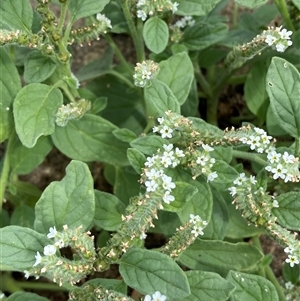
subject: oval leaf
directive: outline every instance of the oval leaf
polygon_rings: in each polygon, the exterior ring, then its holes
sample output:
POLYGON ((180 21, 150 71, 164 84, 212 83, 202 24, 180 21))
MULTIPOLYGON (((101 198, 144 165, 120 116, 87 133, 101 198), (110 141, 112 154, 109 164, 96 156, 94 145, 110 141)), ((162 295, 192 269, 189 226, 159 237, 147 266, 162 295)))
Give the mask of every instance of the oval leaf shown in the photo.
POLYGON ((279 57, 274 57, 267 72, 266 81, 266 88, 269 96, 272 109, 278 123, 285 131, 295 138, 300 138, 300 103, 299 99, 300 83, 300 74, 294 65, 279 57))
POLYGON ((146 87, 144 90, 145 101, 146 103, 148 115, 151 115, 155 117, 164 115, 166 111, 171 110, 172 112, 180 114, 180 106, 178 101, 171 90, 166 84, 159 80, 153 79, 150 87, 146 87))
POLYGON ((54 61, 50 58, 43 55, 38 52, 33 52, 27 56, 24 65, 25 70, 24 71, 24 78, 27 83, 39 83, 44 81, 51 76, 54 71, 56 67, 56 65, 54 61))
POLYGON ((126 155, 127 143, 121 142, 111 133, 118 128, 108 121, 101 117, 95 115, 87 114, 77 121, 69 121, 66 127, 56 127, 55 133, 52 135, 52 139, 56 147, 63 153, 73 159, 89 162, 92 161, 100 161, 119 166, 129 165, 126 155))
POLYGON ((52 182, 44 191, 35 208, 36 217, 34 227, 36 230, 42 233, 47 233, 50 227, 55 226, 59 231, 66 223, 71 229, 83 225, 83 230, 88 228, 94 218, 95 208, 95 199, 93 187, 93 179, 88 167, 85 163, 77 161, 73 161, 66 167, 66 175, 60 182, 56 181, 52 182))
POLYGON ((144 250, 145 249, 132 248, 127 251, 120 260, 120 273, 124 279, 124 280, 129 286, 134 288, 144 294, 151 293, 151 294, 158 290, 170 300, 181 300, 190 294, 190 290, 186 275, 184 273, 180 267, 168 256, 154 251, 144 250))
POLYGON ((272 213, 273 211, 274 215, 278 218, 277 222, 286 228, 293 230, 300 231, 300 192, 289 192, 279 195, 276 199, 279 204, 279 208, 273 208, 272 213))
POLYGON ((236 3, 244 7, 252 9, 260 6, 267 3, 269 1, 267 0, 235 0, 236 3))
POLYGON ((122 216, 125 212, 125 205, 115 196, 111 194, 96 190, 95 191, 95 209, 96 207, 95 213, 94 222, 97 226, 102 228, 108 231, 116 231, 122 223, 122 216))
POLYGON ((42 84, 29 84, 20 90, 15 99, 13 107, 14 107, 14 118, 16 126, 16 131, 23 145, 30 148, 34 146, 38 138, 43 135, 49 135, 53 133, 55 129, 55 116, 58 109, 63 104, 63 98, 62 93, 58 89, 42 84))
POLYGON ((183 301, 226 301, 234 290, 235 288, 233 284, 226 280, 216 273, 200 271, 189 271, 185 274, 187 275, 191 290, 191 295, 185 298, 183 301))
POLYGON ((226 279, 230 281, 235 287, 235 289, 230 298, 233 301, 279 301, 278 296, 275 288, 273 284, 268 280, 260 276, 230 271, 226 279))
POLYGON ((142 169, 146 160, 146 159, 143 153, 136 149, 132 148, 128 148, 127 152, 127 156, 129 161, 131 165, 138 174, 140 174, 142 173, 142 169))
POLYGON ((35 260, 35 256, 37 251, 42 252, 44 246, 48 245, 51 241, 43 235, 31 229, 23 227, 15 226, 8 226, 0 229, 0 247, 1 251, 0 262, 0 266, 1 270, 9 270, 22 271, 30 267, 34 264, 35 260))
POLYGON ((143 29, 143 37, 146 45, 149 50, 157 54, 162 52, 166 47, 168 43, 169 37, 169 30, 167 25, 164 21, 157 17, 152 17, 145 22, 143 29))
POLYGON ((14 293, 7 298, 6 301, 50 301, 48 298, 42 297, 34 293, 24 292, 19 291, 14 293))
POLYGON ((220 0, 178 0, 175 2, 179 3, 178 10, 177 12, 176 10, 176 14, 182 15, 186 15, 191 16, 189 15, 202 16, 207 15, 216 5, 218 3, 222 1, 220 0))

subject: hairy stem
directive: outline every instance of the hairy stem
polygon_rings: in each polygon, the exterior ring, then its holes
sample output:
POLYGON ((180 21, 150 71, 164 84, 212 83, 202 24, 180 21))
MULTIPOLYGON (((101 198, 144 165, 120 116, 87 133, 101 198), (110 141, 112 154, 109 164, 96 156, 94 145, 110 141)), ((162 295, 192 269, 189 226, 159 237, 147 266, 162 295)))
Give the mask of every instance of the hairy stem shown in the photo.
POLYGON ((266 166, 268 164, 267 161, 266 161, 260 157, 260 155, 253 153, 246 152, 235 150, 233 150, 233 157, 237 158, 244 159, 251 161, 256 162, 261 165, 264 166, 266 166))
POLYGON ((283 18, 286 25, 288 29, 294 32, 295 30, 294 26, 291 20, 287 7, 286 0, 274 0, 275 3, 278 9, 278 10, 281 14, 282 18, 283 18))

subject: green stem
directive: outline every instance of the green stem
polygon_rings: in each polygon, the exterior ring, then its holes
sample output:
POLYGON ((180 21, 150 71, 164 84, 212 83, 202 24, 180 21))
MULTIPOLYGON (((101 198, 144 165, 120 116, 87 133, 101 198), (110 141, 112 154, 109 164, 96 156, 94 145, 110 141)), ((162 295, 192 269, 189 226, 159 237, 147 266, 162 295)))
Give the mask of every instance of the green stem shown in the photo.
POLYGON ((261 165, 264 166, 266 166, 268 163, 258 155, 254 153, 245 152, 236 150, 233 150, 233 157, 247 160, 251 161, 256 162, 261 165))
POLYGON ((106 40, 110 46, 113 50, 116 55, 119 59, 121 63, 125 67, 129 74, 133 75, 133 70, 127 62, 127 61, 124 57, 122 53, 109 34, 105 34, 104 36, 106 40))
POLYGON ((133 81, 131 81, 120 73, 113 70, 109 70, 105 73, 108 74, 110 74, 115 76, 122 80, 125 83, 130 87, 132 88, 136 88, 136 86, 131 82, 133 81))
POLYGON ((70 101, 74 103, 76 102, 75 98, 71 92, 70 91, 68 86, 64 82, 59 85, 59 86, 63 91, 67 97, 68 97, 70 101))
POLYGON ((203 74, 201 70, 201 68, 199 68, 199 65, 194 64, 194 71, 196 79, 199 84, 204 92, 207 96, 209 99, 212 95, 212 93, 211 88, 209 84, 203 74))
POLYGON ((278 295, 279 299, 279 301, 286 301, 286 298, 283 292, 282 288, 278 282, 277 278, 275 276, 273 271, 272 270, 268 265, 266 268, 265 266, 266 278, 270 281, 271 281, 273 285, 274 285, 278 295))
POLYGON ((298 138, 296 138, 295 141, 295 156, 298 157, 300 156, 300 137, 298 138))
POLYGON ((3 201, 5 194, 5 190, 7 185, 9 173, 10 171, 10 158, 11 150, 13 143, 14 143, 16 134, 15 131, 12 131, 12 133, 9 138, 8 141, 7 148, 5 153, 3 167, 1 172, 0 181, 0 212, 2 211, 2 207, 3 201))
POLYGON ((235 28, 237 27, 238 23, 238 4, 234 3, 233 16, 233 22, 232 27, 235 28))
POLYGON ((287 7, 286 0, 274 0, 275 3, 278 9, 278 10, 281 14, 282 18, 283 18, 286 25, 288 29, 294 32, 295 30, 294 26, 290 17, 287 7))
POLYGON ((243 74, 239 75, 233 76, 228 79, 226 83, 229 85, 235 85, 242 84, 246 81, 247 75, 248 74, 243 74))
POLYGON ((128 0, 122 0, 121 4, 122 6, 123 12, 129 28, 133 41, 136 51, 137 55, 137 59, 140 63, 141 62, 144 60, 145 56, 144 51, 144 46, 142 42, 141 44, 141 39, 136 28, 130 12, 128 6, 128 0))
POLYGON ((20 281, 15 281, 18 286, 24 289, 42 290, 59 291, 68 291, 66 288, 62 287, 61 287, 57 284, 52 283, 34 282, 28 281, 24 282, 20 281))
POLYGON ((62 32, 63 27, 65 20, 67 12, 67 8, 68 8, 69 1, 64 2, 66 3, 61 3, 61 10, 60 15, 59 22, 57 27, 60 33, 62 32))
MULTIPOLYGON (((259 236, 255 235, 257 236, 253 236, 252 239, 253 245, 263 254, 264 254, 259 238, 259 236)), ((259 269, 258 274, 263 277, 265 278, 266 276, 264 267, 260 266, 259 269)))

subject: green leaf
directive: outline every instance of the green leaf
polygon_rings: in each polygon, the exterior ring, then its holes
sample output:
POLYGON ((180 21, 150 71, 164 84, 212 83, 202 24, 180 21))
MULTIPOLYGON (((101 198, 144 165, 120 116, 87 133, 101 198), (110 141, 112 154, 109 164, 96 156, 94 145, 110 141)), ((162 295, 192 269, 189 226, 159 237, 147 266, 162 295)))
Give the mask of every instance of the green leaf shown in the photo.
POLYGON ((79 121, 69 121, 66 127, 57 127, 52 137, 52 139, 56 147, 64 154, 73 159, 89 162, 92 161, 97 161, 106 162, 111 164, 120 166, 129 164, 128 163, 126 155, 127 143, 122 142, 115 137, 112 133, 117 127, 103 118, 99 116, 89 114, 85 114, 79 121))
POLYGON ((2 210, 0 212, 0 228, 6 227, 6 226, 10 225, 10 217, 7 211, 8 210, 6 210, 2 208, 2 210))
POLYGON ((273 284, 268 280, 260 276, 230 271, 226 279, 232 283, 236 287, 231 296, 231 300, 234 301, 279 301, 278 296, 275 288, 273 284))
POLYGON ((222 160, 229 164, 232 160, 232 156, 233 151, 232 147, 214 146, 214 149, 212 153, 211 151, 211 156, 217 160, 222 160))
POLYGON ((16 208, 15 209, 11 217, 11 224, 13 225, 20 226, 28 228, 33 228, 34 223, 35 215, 33 208, 28 206, 24 204, 22 204, 16 208))
POLYGON ((190 294, 190 290, 186 275, 182 270, 169 256, 153 251, 135 248, 131 248, 122 257, 120 261, 120 273, 127 284, 142 293, 145 294, 153 293, 158 290, 170 300, 179 301, 186 297, 190 294))
POLYGON ((280 126, 279 125, 277 119, 274 114, 271 106, 269 105, 267 112, 266 119, 266 125, 268 134, 269 134, 276 137, 280 136, 287 135, 286 131, 280 126))
POLYGON ((114 52, 113 52, 111 47, 108 47, 103 54, 100 59, 94 60, 85 65, 76 73, 76 77, 77 77, 79 81, 89 80, 100 76, 104 74, 109 70, 111 69, 111 65, 113 61, 114 52))
POLYGON ((265 83, 267 70, 268 66, 266 65, 266 61, 259 61, 252 65, 251 69, 247 76, 244 87, 244 94, 247 105, 250 111, 257 116, 260 120, 265 120, 267 110, 268 106, 268 101, 267 103, 268 96, 266 91, 266 87, 265 83))
POLYGON ((183 301, 226 301, 234 290, 236 288, 231 283, 223 278, 219 275, 215 273, 202 271, 190 271, 186 272, 186 276, 187 275, 191 290, 191 295, 183 299, 183 301))
POLYGON ((128 148, 127 151, 127 156, 129 161, 131 165, 138 174, 140 174, 142 173, 142 169, 146 160, 146 159, 143 153, 136 149, 132 148, 128 148))
POLYGON ((211 189, 213 197, 213 208, 211 217, 210 221, 205 229, 204 234, 202 237, 217 240, 223 240, 226 235, 228 225, 229 221, 229 214, 225 201, 220 192, 212 187, 211 188, 211 189))
POLYGON ((145 22, 143 29, 143 37, 146 45, 149 50, 157 54, 162 52, 166 47, 168 43, 169 37, 169 30, 167 25, 164 21, 157 17, 152 17, 145 22))
POLYGON ((52 242, 45 236, 31 229, 23 227, 15 226, 8 226, 0 229, 0 247, 1 251, 0 262, 0 270, 8 270, 23 271, 29 268, 34 264, 35 260, 35 256, 37 251, 42 252, 44 246, 45 246, 52 242))
POLYGON ((277 217, 277 222, 286 228, 297 231, 300 231, 300 192, 294 192, 292 191, 287 193, 281 194, 277 197, 276 198, 279 204, 279 208, 273 208, 272 210, 273 214, 277 217))
POLYGON ((122 220, 121 216, 125 213, 125 205, 116 197, 114 195, 97 190, 95 190, 95 214, 94 221, 95 225, 104 229, 108 231, 116 231, 122 223, 122 220))
POLYGON ((290 264, 285 263, 282 270, 283 275, 284 279, 286 282, 290 281, 291 283, 296 284, 299 282, 300 278, 300 270, 298 265, 291 267, 290 264))
POLYGON ((300 104, 299 100, 300 82, 300 74, 294 65, 279 57, 273 57, 272 61, 269 68, 266 79, 266 88, 269 96, 272 109, 279 125, 294 138, 300 138, 300 104))
POLYGON ((216 161, 212 167, 211 169, 212 171, 216 171, 218 175, 218 177, 214 179, 213 184, 217 184, 227 188, 231 186, 232 186, 233 181, 238 177, 238 173, 235 169, 225 162, 224 161, 216 160, 216 161))
POLYGON ((267 0, 235 0, 236 3, 244 7, 252 9, 260 6, 267 3, 269 1, 267 0))
POLYGON ((27 31, 29 34, 31 31, 31 27, 33 19, 33 11, 31 5, 29 1, 17 0, 6 0, 0 2, 0 29, 16 30, 17 29, 27 31))
POLYGON ((300 9, 300 0, 292 0, 293 4, 298 8, 299 11, 300 9))
POLYGON ((177 3, 179 3, 178 9, 175 14, 182 15, 188 15, 203 16, 208 14, 215 7, 217 3, 221 2, 221 0, 177 0, 177 3))
POLYGON ((27 174, 34 170, 37 166, 43 162, 46 156, 51 150, 53 146, 49 137, 42 136, 37 142, 34 147, 29 149, 22 144, 18 138, 12 146, 10 157, 10 161, 12 170, 12 173, 19 174, 27 174))
POLYGON ((85 163, 78 161, 71 161, 66 170, 66 176, 60 181, 54 181, 45 189, 35 208, 36 217, 34 227, 36 230, 42 233, 48 233, 50 227, 55 226, 59 231, 66 224, 71 228, 75 228, 81 225, 83 226, 83 230, 87 229, 93 220, 95 212, 95 199, 93 187, 93 179, 88 167, 85 163))
POLYGON ((193 65, 187 53, 186 52, 182 52, 172 56, 166 60, 159 63, 160 70, 158 76, 157 74, 157 79, 163 82, 170 88, 174 95, 177 99, 181 106, 186 100, 188 96, 194 77, 193 65))
POLYGON ((137 137, 135 133, 128 129, 124 128, 125 129, 117 129, 112 132, 115 137, 121 141, 130 143, 132 141, 136 139, 137 137))
POLYGON ((7 298, 6 301, 50 301, 48 298, 42 297, 34 293, 19 291, 14 293, 7 298))
POLYGON ((193 51, 197 51, 202 50, 208 47, 221 41, 225 38, 228 31, 228 26, 222 23, 211 24, 207 22, 198 22, 194 26, 186 28, 183 35, 182 42, 189 50, 193 51))
POLYGON ((111 0, 103 0, 99 1, 89 0, 73 0, 69 3, 68 7, 71 15, 70 19, 72 20, 68 21, 72 23, 75 21, 81 18, 82 18, 93 15, 94 14, 100 13, 104 8, 110 1, 111 0))
POLYGON ((169 144, 168 140, 165 139, 155 135, 152 135, 148 136, 140 137, 131 142, 130 145, 143 153, 147 155, 151 155, 156 153, 158 149, 162 149, 164 144, 169 144))
MULTIPOLYGON (((19 75, 17 70, 15 66, 5 49, 0 48, 0 99, 0 143, 7 139, 9 137, 14 126, 13 124, 12 103, 19 90, 21 90, 21 83, 19 75)), ((3 2, 0 2, 0 6, 3 4, 3 2)))
POLYGON ((36 51, 31 53, 26 57, 26 59, 24 65, 25 70, 24 71, 24 78, 27 83, 39 83, 44 81, 52 75, 56 68, 56 65, 54 61, 49 57, 42 55, 40 52, 36 51))
POLYGON ((17 95, 13 104, 14 112, 14 118, 16 126, 16 131, 23 145, 30 148, 36 144, 38 138, 43 135, 49 135, 53 133, 55 129, 55 116, 58 109, 63 103, 63 98, 62 93, 58 89, 42 84, 30 84, 22 88, 17 95))
POLYGON ((164 204, 164 209, 165 211, 176 212, 181 211, 186 204, 186 203, 190 201, 191 199, 198 191, 197 187, 188 183, 183 182, 175 182, 176 186, 172 191, 172 194, 175 198, 176 199, 169 204, 164 204))
POLYGON ((161 81, 157 79, 153 79, 151 86, 145 87, 144 91, 144 95, 148 114, 154 117, 163 116, 166 111, 171 110, 172 112, 180 114, 180 106, 178 101, 171 90, 166 84, 161 81))
POLYGON ((179 258, 179 262, 191 269, 195 269, 216 272, 222 276, 227 274, 229 270, 246 271, 254 268, 264 256, 261 254, 257 248, 252 245, 245 243, 239 243, 235 244, 223 241, 206 241, 198 239, 182 253, 179 258))

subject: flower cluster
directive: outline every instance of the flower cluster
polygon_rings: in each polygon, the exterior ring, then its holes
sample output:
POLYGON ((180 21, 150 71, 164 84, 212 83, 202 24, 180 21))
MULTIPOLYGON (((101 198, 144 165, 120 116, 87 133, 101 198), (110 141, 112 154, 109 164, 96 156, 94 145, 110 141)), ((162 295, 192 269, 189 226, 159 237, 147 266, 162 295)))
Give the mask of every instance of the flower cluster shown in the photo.
POLYGON ((57 125, 63 127, 67 125, 68 121, 73 120, 79 120, 85 113, 91 109, 91 105, 90 101, 83 99, 81 99, 77 102, 73 102, 66 105, 62 105, 58 110, 56 115, 56 119, 55 121, 57 125))
POLYGON ((156 13, 163 13, 168 11, 172 11, 173 15, 177 10, 177 6, 180 5, 176 2, 173 3, 173 2, 169 0, 138 0, 137 5, 136 3, 137 11, 137 17, 143 20, 144 21, 146 20, 148 16, 152 16, 156 13))
POLYGON ((96 19, 102 24, 101 30, 99 31, 106 33, 106 29, 108 28, 112 28, 111 21, 111 20, 107 18, 104 14, 99 13, 96 15, 96 19))
POLYGON ((203 230, 207 225, 208 223, 206 221, 202 220, 200 216, 198 215, 196 215, 190 214, 190 224, 194 225, 193 226, 193 230, 191 232, 195 237, 195 238, 199 236, 204 234, 203 230))
POLYGON ((183 32, 182 30, 186 27, 190 27, 194 25, 195 23, 195 21, 192 16, 186 16, 176 21, 176 23, 170 26, 170 32, 171 30, 170 36, 170 40, 176 43, 178 43, 180 40, 183 34, 183 32))
POLYGON ((166 301, 167 299, 168 298, 164 295, 163 295, 158 291, 157 290, 154 294, 153 293, 151 297, 151 295, 146 295, 144 299, 144 301, 166 301))
POLYGON ((145 163, 144 173, 145 177, 144 178, 146 189, 146 194, 152 193, 155 195, 162 195, 163 200, 167 205, 175 199, 173 195, 171 195, 172 189, 174 189, 176 186, 174 182, 172 182, 172 178, 168 176, 164 173, 164 169, 170 167, 175 168, 179 164, 181 159, 185 156, 182 150, 176 147, 174 150, 173 144, 163 145, 164 152, 151 156, 153 157, 148 157, 145 163))
POLYGON ((292 41, 290 39, 291 34, 292 36, 292 31, 287 31, 287 29, 282 29, 282 26, 275 28, 271 27, 266 31, 264 32, 265 36, 265 42, 269 45, 267 46, 271 46, 279 52, 284 52, 288 47, 292 45, 292 41))
POLYGON ((150 81, 156 76, 159 70, 159 68, 158 64, 157 64, 151 60, 146 60, 141 63, 137 63, 135 68, 135 72, 133 76, 134 80, 134 84, 139 87, 144 87, 148 85, 150 85, 150 81))
POLYGON ((299 158, 296 158, 292 155, 285 151, 283 154, 276 152, 274 148, 270 149, 267 156, 268 162, 269 163, 266 167, 265 169, 270 172, 273 173, 273 179, 282 179, 285 181, 283 182, 295 181, 293 182, 299 181, 300 177, 299 170, 299 158))
POLYGON ((68 282, 72 285, 78 282, 88 274, 94 270, 93 265, 96 255, 94 247, 93 237, 89 236, 90 232, 85 233, 80 229, 83 227, 79 227, 73 230, 69 229, 67 225, 63 226, 63 231, 58 232, 55 227, 49 229, 47 236, 49 239, 53 239, 54 243, 50 245, 45 246, 43 251, 44 257, 38 251, 35 256, 35 262, 32 269, 24 271, 26 279, 31 275, 35 275, 37 278, 43 274, 52 277, 54 282, 59 282, 59 285, 68 282), (57 254, 60 249, 69 246, 75 251, 78 258, 73 260, 66 259, 57 254))

